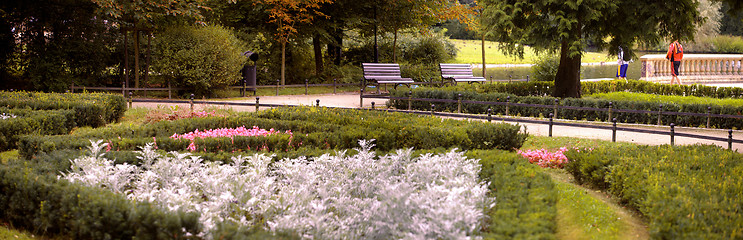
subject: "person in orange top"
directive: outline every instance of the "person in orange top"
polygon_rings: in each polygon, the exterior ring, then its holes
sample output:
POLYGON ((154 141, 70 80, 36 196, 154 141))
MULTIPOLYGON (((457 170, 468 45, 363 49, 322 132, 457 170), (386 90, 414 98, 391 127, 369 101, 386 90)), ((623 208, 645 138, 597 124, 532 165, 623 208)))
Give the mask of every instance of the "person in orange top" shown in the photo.
POLYGON ((672 78, 670 84, 674 84, 674 79, 679 83, 677 84, 681 84, 681 82, 678 77, 679 73, 679 68, 681 64, 681 61, 683 57, 683 46, 675 40, 669 46, 668 52, 667 53, 666 58, 671 61, 673 67, 672 70, 672 78))

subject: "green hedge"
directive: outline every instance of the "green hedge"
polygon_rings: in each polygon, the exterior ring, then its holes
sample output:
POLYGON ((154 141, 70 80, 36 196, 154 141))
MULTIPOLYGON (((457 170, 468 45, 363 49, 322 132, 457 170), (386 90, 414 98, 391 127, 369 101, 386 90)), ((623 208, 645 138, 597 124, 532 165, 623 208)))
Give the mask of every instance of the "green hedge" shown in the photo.
MULTIPOLYGON (((700 97, 723 98, 743 98, 743 88, 737 87, 718 87, 695 84, 691 85, 673 85, 656 83, 639 80, 612 80, 608 81, 581 82, 581 92, 584 95, 622 91, 662 95, 695 96, 700 97)), ((531 81, 529 82, 519 82, 488 84, 462 84, 445 88, 444 89, 451 91, 464 91, 482 93, 508 93, 519 96, 551 96, 553 92, 554 82, 548 81, 531 81)))
POLYGON ((529 163, 522 157, 514 153, 475 150, 467 153, 467 157, 480 159, 481 168, 480 179, 490 182, 489 190, 496 198, 496 206, 489 211, 489 223, 482 236, 486 239, 556 239, 557 189, 549 176, 534 165, 529 163))
POLYGON ((653 239, 743 239, 743 215, 741 211, 743 207, 743 176, 743 155, 713 146, 694 146, 672 147, 667 145, 661 146, 644 146, 634 145, 619 147, 596 149, 590 152, 583 151, 579 152, 571 151, 565 153, 570 161, 566 168, 579 183, 589 184, 607 190, 626 204, 640 211, 649 220, 649 231, 653 239))
MULTIPOLYGON (((544 108, 512 106, 509 107, 509 115, 513 116, 536 117, 546 117, 555 112, 552 107, 555 103, 555 98, 549 97, 525 96, 518 96, 506 93, 480 93, 469 91, 452 91, 448 89, 420 88, 412 90, 412 98, 446 99, 457 100, 460 93, 463 100, 497 102, 505 102, 510 96, 510 103, 548 105, 544 108)), ((602 99, 581 98, 568 98, 559 100, 559 106, 583 107, 607 109, 611 101, 613 105, 613 109, 636 110, 641 110, 657 112, 660 105, 654 102, 639 100, 610 101, 602 99)), ((711 114, 739 115, 743 110, 743 106, 724 106, 700 104, 679 104, 671 102, 663 105, 663 112, 686 112, 707 114, 707 108, 711 107, 711 114)), ((593 111, 562 109, 558 109, 557 118, 564 119, 598 121, 609 121, 608 111, 593 111)), ((668 124, 673 123, 678 126, 697 127, 706 125, 707 121, 706 116, 695 116, 667 115, 663 114, 661 118, 661 124, 668 124)), ((621 123, 658 124, 658 114, 619 113, 614 111, 611 116, 621 123)), ((488 107, 492 109, 494 114, 505 114, 506 106, 502 105, 462 104, 462 113, 486 114, 488 107)), ((726 129, 743 129, 743 120, 730 118, 711 118, 710 127, 726 129)), ((439 102, 435 104, 436 111, 446 111, 453 112, 457 111, 457 102, 445 103, 439 102)), ((414 101, 411 105, 413 109, 429 111, 431 102, 414 101)), ((399 109, 408 109, 408 100, 392 100, 388 104, 399 109)), ((404 98, 408 98, 408 92, 391 90, 391 96, 404 98)))
POLYGON ((30 157, 40 152, 47 152, 63 149, 82 149, 89 144, 88 139, 103 139, 110 144, 112 150, 132 150, 156 139, 158 149, 169 151, 184 151, 191 144, 189 140, 177 140, 168 138, 176 133, 180 134, 197 130, 258 126, 264 129, 272 128, 281 131, 291 130, 294 137, 284 134, 262 137, 207 138, 194 140, 198 151, 213 152, 252 151, 266 148, 270 151, 288 151, 303 147, 326 149, 348 149, 357 147, 358 139, 376 139, 376 150, 383 151, 402 148, 430 149, 441 147, 445 148, 458 147, 465 150, 472 149, 498 149, 511 150, 520 148, 528 135, 520 131, 520 126, 500 123, 469 122, 397 113, 390 113, 362 110, 352 110, 306 107, 280 108, 251 113, 241 113, 235 117, 214 117, 183 119, 172 121, 165 121, 144 125, 118 125, 95 129, 80 130, 73 134, 56 136, 28 135, 22 136, 18 146, 21 156, 30 157))
POLYGON ((198 214, 180 212, 176 213, 166 211, 148 203, 135 203, 123 196, 117 195, 106 190, 78 185, 56 179, 56 168, 35 167, 34 163, 17 160, 5 165, 0 165, 0 203, 3 209, 0 213, 0 219, 14 226, 30 230, 38 234, 64 236, 74 239, 186 239, 199 233, 201 227, 198 221, 198 214))
POLYGON ((99 127, 109 123, 118 121, 124 114, 127 109, 125 99, 120 95, 103 94, 97 93, 74 94, 66 93, 62 94, 56 93, 24 92, 8 92, 2 91, 0 94, 0 106, 11 108, 30 108, 36 110, 46 110, 67 109, 74 110, 75 114, 75 118, 77 126, 84 126, 99 127))
POLYGON ((11 109, 0 107, 0 113, 10 114, 17 117, 0 120, 0 151, 3 151, 16 148, 19 135, 26 134, 67 134, 75 125, 75 113, 71 110, 33 110, 25 108, 23 109, 11 109))

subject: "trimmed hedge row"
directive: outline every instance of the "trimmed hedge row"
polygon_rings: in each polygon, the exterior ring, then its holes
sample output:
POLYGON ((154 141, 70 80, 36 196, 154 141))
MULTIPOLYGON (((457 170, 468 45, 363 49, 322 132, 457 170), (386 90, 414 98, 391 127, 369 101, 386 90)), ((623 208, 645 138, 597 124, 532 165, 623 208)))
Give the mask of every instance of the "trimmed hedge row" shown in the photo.
POLYGON ((183 239, 193 238, 201 229, 198 219, 198 214, 166 211, 148 203, 133 202, 121 196, 106 190, 88 187, 57 180, 56 173, 28 162, 17 160, 0 166, 0 203, 4 210, 0 212, 0 218, 14 226, 31 230, 38 234, 64 236, 74 239, 183 239))
POLYGON ((62 93, 19 92, 10 92, 0 91, 0 106, 11 108, 30 108, 36 110, 46 110, 67 109, 74 110, 77 126, 84 126, 99 127, 109 123, 115 122, 122 118, 126 110, 126 101, 122 96, 118 95, 95 93, 78 94, 62 93))
MULTIPOLYGON (((478 93, 470 91, 452 91, 444 89, 419 88, 412 90, 412 98, 448 99, 453 100, 458 100, 458 94, 462 95, 462 100, 497 102, 505 102, 510 96, 510 103, 547 105, 547 108, 509 106, 509 115, 531 117, 545 117, 554 112, 552 107, 555 103, 555 97, 518 96, 506 93, 478 93)), ((587 107, 592 108, 608 109, 610 101, 613 105, 613 109, 636 110, 641 110, 657 112, 659 108, 659 104, 638 100, 612 101, 600 99, 580 98, 567 98, 559 100, 559 106, 587 107)), ((672 102, 663 105, 663 112, 686 112, 707 114, 707 108, 711 107, 711 114, 740 115, 743 111, 743 107, 719 106, 711 106, 703 104, 677 104, 672 102)), ((598 121, 609 121, 608 111, 594 111, 559 109, 556 117, 563 119, 598 121)), ((706 116, 695 116, 667 115, 663 114, 661 118, 661 124, 668 124, 673 123, 678 126, 697 127, 706 125, 707 121, 706 116)), ((620 123, 657 124, 658 114, 619 113, 615 111, 611 115, 620 123)), ((467 104, 462 103, 462 112, 476 114, 486 114, 488 107, 492 109, 494 114, 505 114, 506 105, 467 104)), ((743 129, 743 120, 730 118, 711 118, 710 127, 726 129, 743 129)), ((457 110, 457 102, 450 103, 435 103, 436 111, 448 111, 452 112, 457 110)), ((423 110, 430 110, 430 102, 414 101, 411 105, 412 109, 423 110)), ((392 100, 388 104, 399 109, 408 109, 408 100, 392 100)), ((391 96, 404 98, 408 98, 408 92, 391 90, 391 96)))
MULTIPOLYGON (((743 88, 737 87, 718 87, 695 84, 691 85, 673 85, 656 83, 639 80, 607 80, 609 81, 581 82, 581 92, 584 95, 622 91, 662 95, 695 96, 700 97, 723 98, 743 98, 743 88)), ((508 93, 520 96, 550 96, 553 94, 554 82, 548 81, 531 81, 529 82, 517 82, 490 84, 462 84, 445 88, 444 89, 451 91, 466 91, 482 93, 508 93)))
POLYGON ((666 145, 660 146, 623 145, 619 147, 596 149, 590 152, 583 151, 579 152, 571 151, 565 153, 570 160, 566 168, 578 182, 592 185, 609 191, 624 203, 640 211, 649 221, 649 231, 653 239, 743 239, 743 215, 741 211, 743 207, 743 175, 743 155, 713 146, 692 146, 674 147, 666 145))
POLYGON ((480 159, 481 168, 480 179, 490 182, 489 191, 496 197, 497 205, 488 212, 489 218, 489 224, 483 235, 484 239, 555 239, 557 210, 556 206, 558 193, 554 183, 548 175, 540 170, 537 166, 529 163, 517 154, 503 152, 494 154, 494 151, 487 151, 476 150, 467 152, 467 157, 480 159))
POLYGON ((212 117, 183 119, 172 121, 163 121, 146 125, 117 125, 96 129, 82 130, 70 135, 51 136, 27 135, 20 138, 19 151, 23 157, 30 157, 40 152, 47 152, 63 149, 82 149, 89 144, 88 139, 102 139, 110 144, 112 150, 133 150, 149 142, 156 141, 158 148, 169 151, 185 151, 190 144, 189 140, 168 138, 175 133, 179 134, 196 130, 257 126, 266 129, 273 128, 281 131, 292 130, 293 136, 283 134, 260 137, 206 138, 194 140, 197 151, 216 152, 251 151, 267 149, 269 151, 288 151, 303 147, 326 149, 346 149, 355 148, 359 139, 376 139, 376 150, 383 151, 402 148, 430 149, 441 147, 445 148, 458 147, 462 149, 488 149, 495 148, 509 150, 520 148, 528 135, 519 131, 521 126, 498 123, 468 122, 410 115, 398 113, 390 113, 362 110, 352 110, 304 107, 280 108, 262 111, 257 113, 241 113, 235 117, 212 117))
POLYGON ((67 134, 75 125, 75 113, 71 110, 42 110, 20 109, 11 109, 0 107, 0 113, 11 114, 17 117, 0 120, 0 151, 3 151, 16 148, 19 135, 26 134, 67 134))

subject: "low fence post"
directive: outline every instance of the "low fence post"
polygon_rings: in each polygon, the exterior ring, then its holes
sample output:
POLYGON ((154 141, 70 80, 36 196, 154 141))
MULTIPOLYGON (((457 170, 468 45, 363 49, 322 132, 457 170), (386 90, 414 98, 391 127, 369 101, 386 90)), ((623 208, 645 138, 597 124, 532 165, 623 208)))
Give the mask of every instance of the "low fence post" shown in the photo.
POLYGON ((557 109, 558 109, 557 107, 559 103, 559 99, 556 98, 554 101, 553 110, 553 117, 556 118, 557 118, 557 109))
POLYGON ((509 83, 511 83, 512 79, 512 75, 509 75, 509 83))
POLYGON ((71 93, 74 93, 74 81, 71 85, 70 90, 71 93))
MULTIPOLYGON (((194 94, 190 94, 190 108, 191 112, 193 112, 194 106, 194 94)), ((130 93, 131 95, 131 92, 130 93)))
POLYGON ((672 123, 670 125, 670 142, 671 146, 674 146, 675 127, 675 125, 676 124, 672 123))
POLYGON ((122 89, 121 87, 122 91, 122 94, 125 98, 126 96, 126 86, 124 81, 122 81, 122 89))
POLYGON ((729 136, 728 134, 728 149, 731 150, 732 150, 733 137, 732 134, 733 130, 731 128, 728 132, 729 136))
POLYGON ((279 96, 279 85, 280 81, 278 78, 276 81, 276 96, 279 96))
POLYGON ((335 96, 336 92, 336 89, 337 79, 334 78, 333 81, 333 93, 335 96))
POLYGON ((493 84, 493 76, 491 75, 489 76, 490 80, 490 84, 493 84))
POLYGON ((245 80, 243 80, 242 96, 242 97, 246 97, 247 85, 247 81, 245 80))
POLYGON ((487 118, 488 122, 491 122, 492 120, 492 110, 493 109, 489 108, 487 110, 487 118))
POLYGON ((412 110, 412 91, 409 91, 408 94, 408 106, 407 110, 410 111, 412 110))
POLYGON ((430 108, 431 113, 431 116, 434 116, 435 104, 431 104, 431 110, 430 108))
POLYGON ((169 79, 168 81, 168 99, 171 99, 172 97, 171 83, 169 79))
POLYGON ((615 118, 612 118, 613 102, 609 102, 608 105, 608 119, 614 119, 615 122, 615 118))
POLYGON ((128 100, 130 101, 128 101, 129 109, 133 108, 132 107, 132 93, 131 91, 127 94, 129 94, 128 100))
POLYGON ((260 105, 259 101, 260 97, 256 97, 256 102, 255 106, 256 108, 256 112, 260 111, 259 110, 260 105))
POLYGON ((305 79, 305 95, 308 95, 308 79, 305 79))
POLYGON ((548 136, 551 137, 552 137, 553 123, 553 115, 551 112, 549 115, 549 129, 548 136))
POLYGON ((508 116, 509 116, 510 99, 510 96, 507 96, 506 99, 506 106, 505 115, 508 116))
POLYGON ((371 103, 371 109, 374 110, 375 108, 375 103, 373 100, 371 103))
POLYGON ((710 124, 711 112, 711 107, 710 105, 707 109, 707 117, 706 128, 710 128, 710 124))
POLYGON ((526 75, 526 82, 529 82, 530 79, 529 75, 526 75))
POLYGON ((457 109, 457 113, 461 113, 462 101, 462 94, 458 94, 457 109))
POLYGON ((363 100, 364 88, 361 88, 360 91, 360 104, 359 108, 363 108, 363 100))
POLYGON ((659 106, 658 114, 657 125, 660 126, 661 124, 661 119, 663 106, 661 103, 659 106))
POLYGON ((612 131, 612 142, 616 142, 616 138, 617 124, 617 119, 615 118, 612 119, 613 124, 612 131))
POLYGON ((319 107, 320 107, 320 99, 316 99, 316 106, 319 107))

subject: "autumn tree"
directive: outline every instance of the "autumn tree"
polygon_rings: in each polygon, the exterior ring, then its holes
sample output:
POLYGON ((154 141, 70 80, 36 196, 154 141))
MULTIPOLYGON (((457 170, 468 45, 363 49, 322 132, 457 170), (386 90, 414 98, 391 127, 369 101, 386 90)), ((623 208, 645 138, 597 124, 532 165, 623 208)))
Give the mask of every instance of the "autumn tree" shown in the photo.
POLYGON ((648 0, 642 1, 623 0, 482 0, 480 4, 484 7, 483 19, 494 39, 502 43, 504 52, 523 57, 524 46, 531 46, 538 52, 559 52, 560 62, 555 80, 554 97, 580 97, 580 77, 581 57, 589 41, 601 50, 608 49, 611 54, 616 54, 617 46, 634 46, 638 41, 655 45, 666 38, 685 40, 693 39, 695 28, 702 20, 697 10, 698 0, 648 0))

